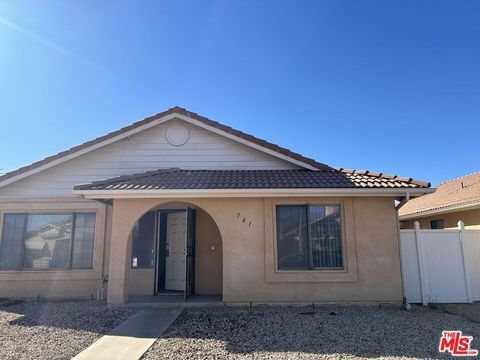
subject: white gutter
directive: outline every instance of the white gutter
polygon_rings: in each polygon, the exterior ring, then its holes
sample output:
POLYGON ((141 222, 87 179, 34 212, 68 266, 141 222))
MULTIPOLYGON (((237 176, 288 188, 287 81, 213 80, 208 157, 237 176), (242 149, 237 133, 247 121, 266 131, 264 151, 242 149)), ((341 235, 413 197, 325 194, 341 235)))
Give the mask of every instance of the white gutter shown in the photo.
POLYGON ((77 195, 81 195, 88 199, 140 198, 200 198, 209 198, 213 197, 218 198, 243 197, 286 197, 301 196, 305 197, 310 196, 404 196, 408 193, 412 196, 420 196, 424 194, 434 192, 434 189, 428 188, 406 188, 402 189, 398 188, 378 189, 324 188, 319 189, 146 189, 114 190, 73 190, 73 194, 77 195))
POLYGON ((399 220, 407 220, 425 217, 432 215, 442 214, 454 212, 461 210, 466 210, 475 208, 480 207, 480 201, 476 201, 468 204, 458 205, 454 205, 447 207, 418 212, 413 214, 410 214, 399 216, 399 220))

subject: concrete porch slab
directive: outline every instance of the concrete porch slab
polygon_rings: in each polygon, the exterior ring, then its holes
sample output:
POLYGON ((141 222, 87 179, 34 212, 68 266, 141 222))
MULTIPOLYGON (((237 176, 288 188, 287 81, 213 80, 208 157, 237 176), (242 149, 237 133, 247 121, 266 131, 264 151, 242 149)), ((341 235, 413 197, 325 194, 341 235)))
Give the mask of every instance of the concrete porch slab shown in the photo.
POLYGON ((145 309, 166 308, 170 308, 174 307, 178 308, 201 307, 218 307, 225 306, 222 300, 222 296, 208 296, 196 295, 184 300, 183 295, 179 296, 134 296, 130 297, 128 302, 124 304, 125 306, 145 309))
POLYGON ((73 358, 76 360, 118 360, 122 359, 127 360, 139 360, 144 353, 181 313, 184 309, 177 307, 168 309, 145 309, 132 316, 103 337, 98 340, 89 347, 73 358))

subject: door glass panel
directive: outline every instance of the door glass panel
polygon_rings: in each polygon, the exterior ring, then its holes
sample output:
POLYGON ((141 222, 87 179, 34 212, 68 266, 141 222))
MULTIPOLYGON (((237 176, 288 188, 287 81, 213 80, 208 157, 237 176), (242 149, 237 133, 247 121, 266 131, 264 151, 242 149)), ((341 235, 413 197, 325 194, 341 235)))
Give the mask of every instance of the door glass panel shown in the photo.
POLYGON ((132 268, 148 268, 154 266, 154 243, 156 234, 155 223, 156 211, 152 211, 145 214, 136 224, 132 232, 132 268))

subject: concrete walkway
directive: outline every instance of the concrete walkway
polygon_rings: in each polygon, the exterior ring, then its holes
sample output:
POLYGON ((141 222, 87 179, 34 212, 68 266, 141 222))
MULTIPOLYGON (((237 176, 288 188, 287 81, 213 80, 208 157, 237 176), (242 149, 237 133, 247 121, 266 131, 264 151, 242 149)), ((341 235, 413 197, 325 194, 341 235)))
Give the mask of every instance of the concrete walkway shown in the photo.
POLYGON ((225 306, 222 300, 222 296, 200 296, 196 295, 184 300, 183 294, 176 296, 178 295, 159 296, 158 295, 152 296, 133 296, 129 298, 129 301, 123 305, 130 307, 134 307, 144 309, 169 308, 183 308, 200 307, 204 308, 215 307, 221 307, 225 306))
POLYGON ((132 360, 138 360, 144 353, 181 313, 184 309, 178 308, 172 309, 153 309, 143 310, 132 316, 114 329, 109 333, 98 340, 89 347, 73 358, 76 360, 96 360, 107 359, 111 360, 115 359, 132 360))

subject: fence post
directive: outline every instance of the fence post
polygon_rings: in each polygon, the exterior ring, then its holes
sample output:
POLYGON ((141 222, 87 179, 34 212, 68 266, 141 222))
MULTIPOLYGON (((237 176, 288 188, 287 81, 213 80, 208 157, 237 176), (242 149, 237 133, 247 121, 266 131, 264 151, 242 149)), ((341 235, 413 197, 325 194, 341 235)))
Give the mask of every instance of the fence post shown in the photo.
POLYGON ((464 223, 460 220, 457 225, 459 230, 459 237, 462 255, 464 275, 467 297, 467 301, 472 304, 473 301, 470 273, 471 267, 468 258, 468 246, 466 242, 465 235, 464 223))
POLYGON ((422 297, 422 304, 427 307, 428 304, 428 280, 426 271, 425 266, 425 259, 424 255, 422 238, 421 233, 420 224, 417 220, 414 223, 415 230, 415 234, 417 249, 417 254, 418 262, 420 277, 420 281, 422 297))

